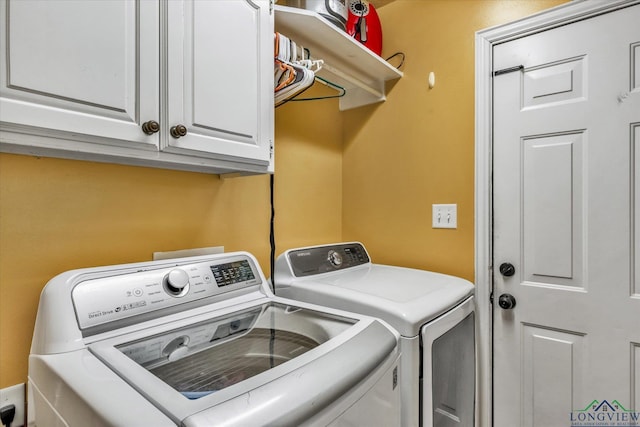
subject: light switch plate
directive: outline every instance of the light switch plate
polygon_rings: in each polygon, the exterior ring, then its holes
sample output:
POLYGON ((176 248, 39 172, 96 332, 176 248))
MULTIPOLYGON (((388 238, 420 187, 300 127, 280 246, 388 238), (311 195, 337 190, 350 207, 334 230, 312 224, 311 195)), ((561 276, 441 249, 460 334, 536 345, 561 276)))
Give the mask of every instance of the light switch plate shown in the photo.
POLYGON ((436 228, 457 229, 457 204, 432 204, 432 228, 436 228))

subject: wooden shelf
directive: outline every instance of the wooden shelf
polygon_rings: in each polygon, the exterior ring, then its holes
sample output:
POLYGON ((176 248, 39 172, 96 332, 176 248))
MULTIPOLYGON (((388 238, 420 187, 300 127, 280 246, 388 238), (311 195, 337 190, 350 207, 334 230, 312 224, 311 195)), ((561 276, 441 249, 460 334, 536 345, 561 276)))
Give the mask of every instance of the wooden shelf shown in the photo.
POLYGON ((385 82, 401 78, 403 74, 380 57, 315 12, 302 9, 275 5, 275 29, 298 44, 309 50, 313 59, 322 59, 325 65, 318 75, 345 88, 347 94, 340 99, 340 110, 346 110, 386 100, 385 87, 385 82))

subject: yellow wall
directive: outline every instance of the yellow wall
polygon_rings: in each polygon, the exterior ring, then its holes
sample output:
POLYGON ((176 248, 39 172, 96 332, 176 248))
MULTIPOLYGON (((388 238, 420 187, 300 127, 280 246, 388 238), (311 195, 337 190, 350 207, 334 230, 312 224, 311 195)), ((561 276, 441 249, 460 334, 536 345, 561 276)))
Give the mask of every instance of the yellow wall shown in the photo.
MULTIPOLYGON (((362 240, 376 262, 402 265, 439 271, 474 280, 474 38, 477 30, 504 23, 562 3, 567 0, 397 0, 379 9, 379 13, 383 26, 383 58, 401 50, 405 54, 404 77, 390 85, 386 103, 344 112, 343 240, 362 240), (458 230, 431 229, 431 204, 458 203, 458 230), (430 70, 436 74, 436 86, 430 90, 427 81, 430 70)), ((390 61, 394 65, 400 62, 395 59, 390 61)))
MULTIPOLYGON (((223 245, 227 251, 246 250, 256 255, 265 273, 269 276, 269 176, 257 176, 221 180, 214 175, 6 154, 0 154, 0 388, 26 381, 28 356, 40 291, 49 278, 69 269, 150 260, 153 252, 199 247, 223 245)), ((276 226, 278 253, 290 247, 341 240, 341 120, 334 100, 318 103, 299 103, 282 106, 276 110, 276 226)))
MULTIPOLYGON (((392 86, 386 103, 338 114, 336 101, 291 103, 276 109, 276 233, 279 253, 291 247, 355 239, 363 241, 377 262, 428 268, 473 278, 473 37, 475 30, 507 21, 562 2, 558 0, 397 0, 379 10, 384 28, 386 55, 400 50, 406 53, 405 77, 392 86), (459 230, 430 230, 431 203, 459 203, 459 230), (436 71, 437 86, 429 92, 425 82, 429 71, 436 71)), ((152 252, 223 244, 227 250, 247 250, 255 254, 267 275, 269 258, 269 177, 260 176, 223 180, 211 175, 86 162, 0 154, 0 388, 26 381, 28 353, 40 290, 51 277, 67 269, 149 260, 152 252)))

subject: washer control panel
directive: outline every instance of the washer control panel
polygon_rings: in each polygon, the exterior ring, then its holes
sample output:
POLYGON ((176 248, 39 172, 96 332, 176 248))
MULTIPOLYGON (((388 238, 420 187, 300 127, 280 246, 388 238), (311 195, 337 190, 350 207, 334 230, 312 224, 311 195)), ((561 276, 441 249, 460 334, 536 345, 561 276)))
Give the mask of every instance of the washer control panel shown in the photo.
POLYGON ((159 268, 118 275, 114 273, 110 276, 86 280, 79 283, 72 289, 72 298, 80 328, 85 329, 111 322, 207 298, 243 288, 256 287, 262 283, 259 273, 251 258, 240 255, 222 259, 215 262, 205 262, 170 265, 159 268))
POLYGON ((305 248, 289 251, 287 255, 288 261, 292 268, 293 272, 296 277, 301 277, 341 270, 369 263, 370 259, 363 245, 359 243, 346 243, 340 244, 305 248))

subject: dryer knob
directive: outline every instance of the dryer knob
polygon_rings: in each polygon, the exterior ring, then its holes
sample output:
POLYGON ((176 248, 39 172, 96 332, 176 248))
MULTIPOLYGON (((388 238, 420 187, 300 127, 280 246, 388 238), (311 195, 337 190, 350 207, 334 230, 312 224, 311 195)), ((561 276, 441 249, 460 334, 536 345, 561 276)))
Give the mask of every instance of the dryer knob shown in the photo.
POLYGON ((166 277, 166 287, 167 291, 173 295, 183 294, 183 292, 189 283, 189 278, 188 274, 184 270, 178 269, 172 269, 166 277))
POLYGON ((334 250, 330 250, 327 257, 328 261, 335 267, 339 267, 341 266, 343 261, 342 258, 341 254, 334 250))

